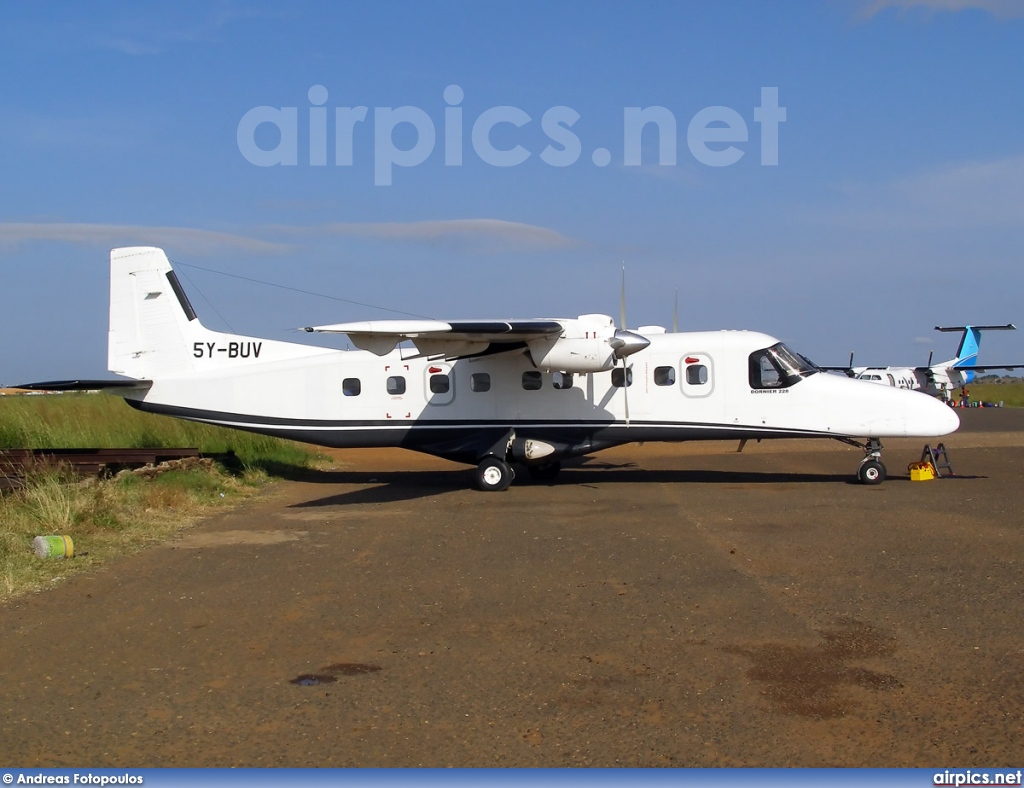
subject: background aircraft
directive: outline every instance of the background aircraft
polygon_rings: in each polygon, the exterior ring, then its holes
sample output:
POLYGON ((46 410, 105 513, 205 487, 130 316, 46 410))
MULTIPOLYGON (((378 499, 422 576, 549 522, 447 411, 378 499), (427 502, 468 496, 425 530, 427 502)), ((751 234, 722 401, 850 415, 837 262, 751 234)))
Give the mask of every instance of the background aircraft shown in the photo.
POLYGON ((904 366, 852 367, 853 353, 849 367, 820 367, 827 371, 842 371, 850 377, 892 387, 920 391, 949 401, 952 397, 954 390, 973 382, 977 373, 989 370, 1011 370, 1024 368, 1024 364, 995 364, 981 365, 977 364, 982 331, 1005 330, 1017 330, 1014 324, 1003 325, 934 327, 939 332, 962 332, 960 341, 955 357, 933 365, 931 353, 927 365, 915 367, 904 366))

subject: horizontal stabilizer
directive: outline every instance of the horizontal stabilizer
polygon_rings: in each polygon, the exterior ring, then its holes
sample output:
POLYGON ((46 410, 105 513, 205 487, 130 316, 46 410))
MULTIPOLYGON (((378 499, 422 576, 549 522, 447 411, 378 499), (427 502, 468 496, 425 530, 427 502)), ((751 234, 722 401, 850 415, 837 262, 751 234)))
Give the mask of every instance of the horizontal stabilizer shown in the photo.
POLYGON ((961 326, 955 326, 943 327, 937 326, 933 329, 942 332, 960 332, 972 329, 979 331, 1008 330, 1016 330, 1016 326, 1012 324, 998 325, 985 326, 981 325, 961 326))
POLYGON ((94 391, 136 389, 141 391, 149 388, 153 382, 146 380, 99 380, 78 379, 74 380, 65 380, 38 382, 16 385, 11 388, 33 391, 94 391))

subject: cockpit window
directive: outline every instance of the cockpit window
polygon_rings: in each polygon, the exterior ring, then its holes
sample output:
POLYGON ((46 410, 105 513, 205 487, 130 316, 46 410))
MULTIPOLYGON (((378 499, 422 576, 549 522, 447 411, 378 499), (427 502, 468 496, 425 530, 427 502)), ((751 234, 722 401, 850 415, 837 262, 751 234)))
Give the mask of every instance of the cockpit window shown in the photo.
POLYGON ((751 388, 759 389, 774 388, 785 388, 793 385, 802 379, 818 371, 814 364, 799 354, 793 352, 781 342, 771 347, 756 351, 749 356, 749 380, 751 388))

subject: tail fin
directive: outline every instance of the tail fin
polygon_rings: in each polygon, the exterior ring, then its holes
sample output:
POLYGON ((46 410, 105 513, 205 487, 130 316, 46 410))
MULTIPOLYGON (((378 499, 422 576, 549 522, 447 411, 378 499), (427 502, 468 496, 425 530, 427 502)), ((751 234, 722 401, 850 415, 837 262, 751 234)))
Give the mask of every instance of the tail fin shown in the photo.
MULTIPOLYGON (((973 326, 960 326, 942 327, 936 326, 935 330, 943 332, 950 332, 961 331, 962 334, 955 358, 943 366, 959 367, 976 366, 980 345, 982 331, 1001 330, 1015 330, 1016 327, 1012 324, 1005 325, 973 326)), ((968 383, 974 379, 974 371, 964 371, 964 376, 968 383)))
POLYGON ((172 377, 194 371, 194 360, 189 349, 197 333, 205 333, 163 250, 151 247, 130 247, 111 250, 110 258, 110 294, 108 352, 108 367, 110 371, 133 378, 172 377))
POLYGON ((976 363, 981 341, 981 327, 966 326, 965 325, 957 351, 955 361, 953 366, 971 365, 976 363))
POLYGON ((285 361, 336 352, 328 348, 221 333, 205 328, 197 317, 163 250, 152 247, 113 248, 110 257, 110 299, 108 349, 108 369, 118 374, 141 380, 182 377, 198 372, 236 371, 245 366, 273 361, 285 361))

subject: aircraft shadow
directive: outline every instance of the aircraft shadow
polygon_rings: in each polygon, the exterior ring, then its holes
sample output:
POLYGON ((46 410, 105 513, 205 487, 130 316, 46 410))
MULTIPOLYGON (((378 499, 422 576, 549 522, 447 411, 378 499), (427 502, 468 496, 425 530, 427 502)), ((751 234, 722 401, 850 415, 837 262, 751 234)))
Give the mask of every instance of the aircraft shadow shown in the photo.
MULTIPOLYGON (((832 484, 857 484, 853 474, 736 471, 699 469, 666 469, 644 470, 632 464, 591 463, 566 467, 556 482, 540 482, 532 480, 524 470, 519 469, 514 486, 542 487, 568 485, 677 484, 782 484, 805 483, 832 484)), ((292 505, 295 509, 407 501, 464 490, 472 483, 470 470, 402 471, 380 472, 358 471, 314 471, 301 481, 330 484, 360 485, 360 488, 292 505)), ((896 482, 909 480, 899 476, 890 479, 896 482)))
POLYGON ((333 484, 366 485, 358 489, 292 505, 296 509, 368 503, 387 503, 413 500, 463 490, 473 482, 468 470, 432 471, 401 471, 379 472, 355 471, 317 471, 315 477, 301 479, 308 482, 333 484))

